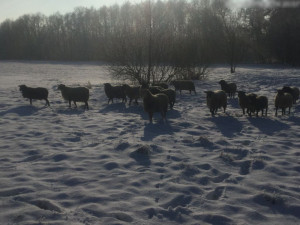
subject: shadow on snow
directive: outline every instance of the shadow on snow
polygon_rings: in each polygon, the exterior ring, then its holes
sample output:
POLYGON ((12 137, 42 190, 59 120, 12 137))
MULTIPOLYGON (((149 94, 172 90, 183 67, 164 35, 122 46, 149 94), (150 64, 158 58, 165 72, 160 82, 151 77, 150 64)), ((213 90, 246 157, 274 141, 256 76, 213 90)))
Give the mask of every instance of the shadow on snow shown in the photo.
POLYGON ((140 139, 143 141, 151 141, 156 137, 162 135, 171 135, 175 132, 174 131, 172 127, 169 123, 170 122, 166 121, 161 120, 155 123, 149 123, 145 125, 144 130, 144 134, 142 138, 140 139))
POLYGON ((215 123, 217 127, 224 136, 228 137, 232 137, 236 134, 234 133, 239 133, 242 129, 243 127, 241 122, 237 119, 231 116, 221 116, 217 117, 213 117, 208 119, 215 123))
POLYGON ((0 112, 0 116, 4 116, 4 115, 12 113, 17 114, 20 116, 28 116, 32 115, 42 109, 46 108, 46 106, 40 108, 34 107, 36 106, 27 105, 25 106, 20 106, 6 110, 7 111, 0 112))
POLYGON ((263 118, 261 117, 257 118, 253 118, 249 117, 248 119, 251 124, 257 128, 263 133, 269 135, 271 135, 278 131, 285 130, 290 128, 290 126, 277 120, 273 120, 269 118, 263 118))

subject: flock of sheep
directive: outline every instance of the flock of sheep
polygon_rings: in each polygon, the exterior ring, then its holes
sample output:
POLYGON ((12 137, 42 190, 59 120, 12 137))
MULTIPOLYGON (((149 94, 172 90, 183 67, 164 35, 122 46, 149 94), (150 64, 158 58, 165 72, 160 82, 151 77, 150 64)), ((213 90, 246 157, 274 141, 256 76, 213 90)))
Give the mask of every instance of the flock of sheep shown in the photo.
MULTIPOLYGON (((160 83, 149 86, 146 84, 139 86, 130 86, 126 84, 114 86, 108 83, 104 83, 104 90, 108 99, 108 103, 113 102, 113 98, 122 99, 122 102, 127 102, 127 98, 129 98, 129 105, 131 104, 133 99, 137 105, 138 103, 138 99, 142 97, 145 112, 147 112, 149 116, 149 121, 152 123, 153 112, 157 112, 161 113, 163 119, 166 119, 166 115, 169 105, 172 110, 176 100, 176 91, 187 90, 191 93, 193 91, 196 95, 195 86, 192 80, 176 80, 169 83, 174 86, 175 90, 168 88, 168 84, 164 83, 160 83)), ((227 83, 224 79, 219 82, 221 86, 221 90, 211 91, 205 91, 206 95, 206 102, 212 116, 216 114, 218 109, 223 108, 224 112, 225 112, 227 105, 227 98, 233 98, 237 92, 239 104, 244 115, 246 111, 250 117, 255 112, 257 117, 259 112, 266 116, 268 111, 268 98, 265 96, 261 96, 254 93, 247 93, 243 91, 237 91, 237 85, 234 83, 227 83)), ((290 114, 290 110, 299 98, 299 88, 295 87, 284 86, 282 89, 278 90, 275 99, 275 117, 279 108, 282 110, 282 115, 286 114, 286 109, 289 109, 288 113, 290 114)), ((62 84, 57 87, 61 92, 63 98, 69 102, 69 107, 71 107, 72 100, 77 108, 76 102, 85 102, 85 109, 89 109, 88 103, 89 97, 89 89, 82 87, 68 87, 62 84)), ((40 87, 36 88, 27 87, 26 85, 20 85, 19 87, 23 97, 29 99, 32 105, 32 99, 45 100, 47 106, 50 106, 48 99, 48 89, 40 87)))
MULTIPOLYGON (((265 96, 258 95, 254 93, 250 93, 246 94, 246 92, 242 91, 237 91, 237 85, 234 83, 228 83, 222 79, 219 83, 222 90, 212 91, 205 91, 206 95, 207 102, 207 106, 209 107, 212 116, 216 113, 218 109, 223 107, 225 113, 227 105, 227 96, 234 98, 236 91, 238 94, 238 98, 239 104, 244 114, 245 114, 245 110, 250 117, 252 113, 256 113, 256 117, 261 110, 262 116, 265 114, 267 117, 268 107, 268 98, 265 96)), ((274 103, 275 107, 275 116, 277 116, 278 109, 282 109, 282 115, 286 114, 286 108, 289 109, 288 113, 290 114, 291 107, 294 105, 299 98, 299 88, 295 87, 284 86, 282 89, 277 90, 277 94, 276 94, 274 103)))

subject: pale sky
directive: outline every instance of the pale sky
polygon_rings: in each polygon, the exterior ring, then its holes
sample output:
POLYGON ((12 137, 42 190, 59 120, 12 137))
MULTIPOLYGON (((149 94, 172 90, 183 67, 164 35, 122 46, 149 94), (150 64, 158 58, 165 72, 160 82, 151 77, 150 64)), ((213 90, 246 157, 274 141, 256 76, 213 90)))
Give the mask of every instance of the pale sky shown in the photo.
MULTIPOLYGON (((39 12, 47 16, 51 15, 57 12, 63 14, 74 11, 74 8, 81 6, 91 8, 89 7, 93 7, 97 9, 104 5, 110 6, 116 4, 123 4, 124 2, 139 3, 145 0, 0 0, 0 23, 7 19, 15 20, 19 17, 25 14, 34 14, 39 12)), ((229 0, 229 7, 245 7, 256 6, 267 7, 271 5, 272 0, 229 0)), ((298 0, 286 0, 282 2, 284 2, 285 6, 299 6, 300 4, 298 0)))
MULTIPOLYGON (((115 4, 122 4, 129 1, 127 0, 0 0, 0 23, 7 19, 14 20, 21 16, 25 14, 34 14, 39 12, 47 16, 51 15, 57 12, 64 14, 73 11, 75 7, 82 6, 90 8, 92 6, 97 9, 104 5, 109 6, 115 4)), ((142 2, 140 0, 131 0, 128 2, 136 3, 142 2)))

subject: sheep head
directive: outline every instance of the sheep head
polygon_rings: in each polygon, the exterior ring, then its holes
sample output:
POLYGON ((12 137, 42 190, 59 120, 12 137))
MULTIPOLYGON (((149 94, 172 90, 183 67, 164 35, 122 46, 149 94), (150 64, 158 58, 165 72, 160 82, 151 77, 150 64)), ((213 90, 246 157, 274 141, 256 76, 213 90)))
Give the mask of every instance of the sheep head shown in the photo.
POLYGON ((205 94, 206 92, 207 98, 211 98, 212 94, 213 96, 213 91, 204 91, 205 94))
POLYGON ((19 85, 19 89, 20 91, 24 91, 27 87, 26 85, 19 85))
POLYGON ((105 89, 110 88, 113 86, 109 83, 104 83, 104 85, 105 89))
POLYGON ((59 84, 57 89, 59 90, 63 90, 66 86, 63 84, 59 84))
POLYGON ((220 79, 219 84, 223 85, 227 83, 226 82, 225 80, 221 80, 220 79))
POLYGON ((288 86, 284 86, 282 89, 282 91, 290 93, 293 92, 292 88, 288 86))
POLYGON ((144 81, 141 85, 141 88, 144 89, 148 89, 149 87, 149 85, 145 82, 144 81))
POLYGON ((280 89, 278 89, 277 92, 278 95, 283 95, 284 94, 284 90, 280 89))
POLYGON ((242 91, 238 91, 238 97, 242 97, 246 95, 246 92, 242 91))

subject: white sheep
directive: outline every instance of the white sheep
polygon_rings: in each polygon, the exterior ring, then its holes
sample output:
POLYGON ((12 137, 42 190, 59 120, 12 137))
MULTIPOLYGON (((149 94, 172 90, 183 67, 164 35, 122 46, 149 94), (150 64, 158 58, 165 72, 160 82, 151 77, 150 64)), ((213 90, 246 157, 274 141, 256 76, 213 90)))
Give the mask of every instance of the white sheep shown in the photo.
POLYGON ((176 101, 176 91, 175 91, 171 89, 165 89, 159 86, 150 86, 150 87, 146 84, 142 84, 141 89, 140 87, 140 92, 141 96, 145 96, 144 95, 145 90, 149 90, 153 95, 157 94, 162 93, 167 95, 169 99, 170 108, 172 109, 176 101))
POLYGON ((174 86, 175 87, 175 91, 179 90, 181 95, 181 91, 184 90, 188 90, 190 93, 191 95, 191 91, 194 91, 195 95, 196 94, 194 82, 190 80, 174 80, 173 82, 172 80, 170 84, 174 86))
POLYGON ((113 99, 115 98, 119 98, 122 99, 122 102, 127 102, 127 100, 125 92, 125 88, 122 86, 113 86, 109 83, 105 83, 104 86, 105 93, 108 98, 108 105, 110 101, 113 103, 113 99))
POLYGON ((229 97, 234 97, 237 90, 237 85, 234 83, 228 83, 224 80, 220 80, 222 81, 219 81, 220 86, 221 84, 221 89, 226 93, 227 93, 229 97))
POLYGON ((293 96, 289 93, 287 93, 282 90, 277 90, 277 93, 275 97, 275 116, 277 116, 278 107, 282 109, 282 115, 284 115, 286 111, 286 108, 289 108, 289 113, 290 115, 290 110, 293 104, 293 96))
POLYGON ((71 102, 72 100, 76 108, 77 106, 76 102, 84 102, 85 104, 85 108, 88 109, 89 109, 88 103, 89 97, 89 89, 88 89, 84 87, 68 87, 63 84, 61 84, 58 86, 58 90, 60 90, 63 98, 69 102, 69 107, 71 107, 71 102))
POLYGON ((155 112, 160 112, 162 116, 163 119, 166 119, 166 115, 168 108, 169 100, 168 96, 162 93, 161 93, 154 95, 149 91, 149 90, 145 89, 143 91, 143 100, 144 108, 145 112, 147 112, 149 116, 149 120, 151 124, 154 111, 155 112))
POLYGON ((215 91, 204 91, 206 94, 207 105, 211 112, 212 116, 214 116, 218 109, 222 107, 224 108, 224 114, 227 106, 227 96, 225 92, 221 90, 217 90, 215 91))
POLYGON ((48 91, 47 89, 42 87, 34 88, 28 87, 25 85, 19 85, 19 89, 21 92, 23 97, 25 98, 29 98, 30 102, 30 105, 32 105, 32 100, 34 99, 41 100, 45 100, 47 106, 50 106, 48 99, 48 91))
POLYGON ((124 87, 124 91, 126 95, 129 99, 129 105, 131 105, 132 100, 135 99, 135 103, 138 104, 138 101, 137 101, 140 97, 140 86, 129 86, 128 84, 124 84, 123 87, 124 87))

